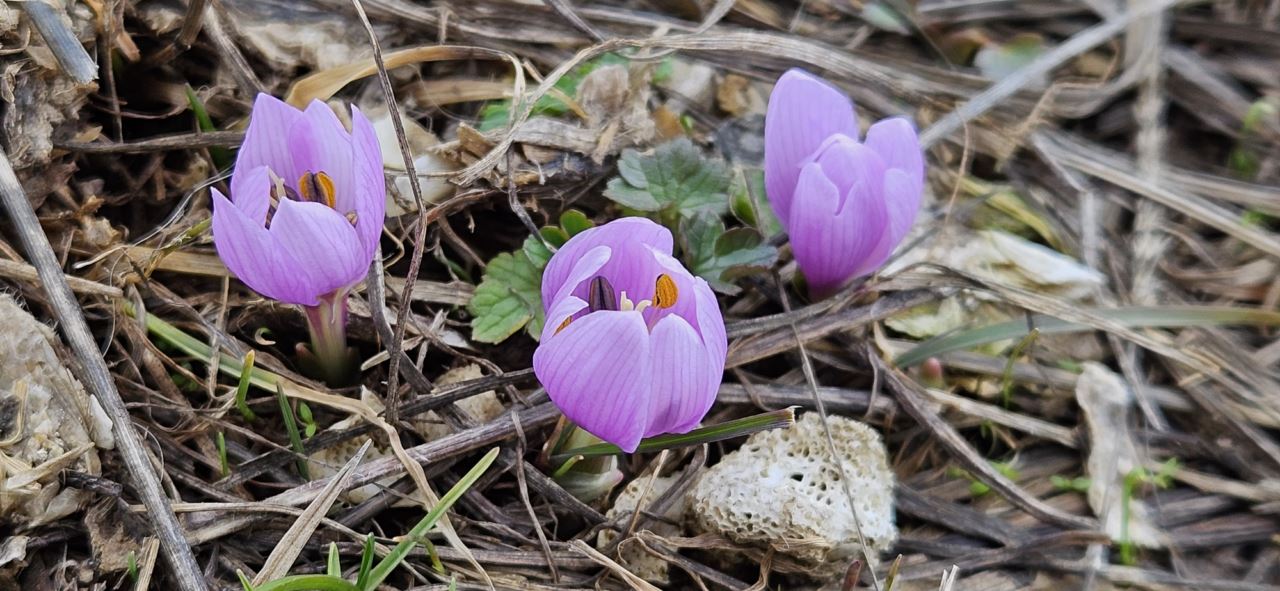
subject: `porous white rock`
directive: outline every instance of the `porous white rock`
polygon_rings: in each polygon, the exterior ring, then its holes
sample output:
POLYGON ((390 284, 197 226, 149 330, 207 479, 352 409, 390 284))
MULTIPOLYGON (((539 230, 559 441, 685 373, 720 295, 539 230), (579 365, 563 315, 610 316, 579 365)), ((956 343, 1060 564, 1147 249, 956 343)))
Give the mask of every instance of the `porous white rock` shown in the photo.
POLYGON ((12 520, 31 526, 54 521, 79 510, 90 495, 77 489, 62 489, 56 476, 64 469, 72 469, 96 475, 102 470, 97 449, 110 449, 114 444, 106 414, 63 364, 56 352, 57 339, 52 330, 29 314, 7 294, 0 294, 0 356, 0 521, 12 520))
MULTIPOLYGON (((739 450, 729 454, 705 472, 692 488, 688 498, 690 516, 696 527, 738 542, 775 550, 811 565, 841 565, 861 555, 858 530, 817 413, 806 413, 791 428, 754 433, 739 450)), ((897 538, 893 497, 894 477, 887 464, 885 448, 878 433, 861 422, 831 415, 828 420, 838 455, 842 458, 857 516, 871 556, 888 549, 897 538)))
MULTIPOLYGON (((625 516, 628 522, 639 504, 647 506, 667 492, 677 479, 673 477, 659 477, 655 479, 645 475, 632 480, 620 493, 605 515, 610 522, 625 516)), ((647 551, 637 544, 624 542, 619 548, 620 563, 630 572, 651 583, 664 586, 669 583, 669 562, 647 551)), ((675 536, 681 533, 679 527, 662 521, 654 521, 646 529, 662 536, 675 536)), ((685 497, 677 497, 664 514, 669 519, 678 522, 686 507, 685 497)), ((612 529, 604 529, 598 533, 596 548, 603 549, 620 535, 612 529)))

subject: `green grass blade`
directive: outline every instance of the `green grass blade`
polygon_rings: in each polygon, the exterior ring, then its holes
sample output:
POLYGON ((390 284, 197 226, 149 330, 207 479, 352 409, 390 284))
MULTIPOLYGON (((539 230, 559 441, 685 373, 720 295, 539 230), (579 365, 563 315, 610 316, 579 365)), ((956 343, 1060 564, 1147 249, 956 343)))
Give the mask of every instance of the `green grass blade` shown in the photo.
POLYGON ((438 504, 420 520, 395 548, 374 567, 365 583, 360 589, 364 591, 373 591, 407 556, 409 552, 417 543, 434 525, 439 518, 481 477, 498 456, 499 448, 493 448, 447 492, 441 498, 438 504))
POLYGON ((327 575, 313 574, 311 575, 298 575, 280 578, 257 587, 254 591, 360 591, 355 585, 338 577, 327 575))
POLYGON ((292 409, 282 387, 277 383, 277 395, 280 409, 292 448, 299 456, 297 463, 299 472, 303 479, 310 480, 305 450, 292 409))
POLYGON ((326 573, 331 576, 337 577, 341 577, 341 565, 339 552, 336 543, 331 542, 329 546, 329 551, 328 555, 326 573))
MULTIPOLYGON (((202 132, 211 132, 216 130, 208 113, 203 103, 189 84, 185 88, 186 98, 195 117, 199 128, 202 132)), ((217 170, 224 170, 230 165, 232 160, 226 147, 209 147, 209 153, 217 170)))
POLYGON ((365 539, 361 555, 361 563, 358 571, 356 585, 360 590, 365 588, 372 569, 375 550, 375 542, 373 534, 368 534, 365 539))
MULTIPOLYGON (((1260 309, 1220 306, 1136 306, 1116 308, 1099 308, 1084 310, 1089 314, 1127 328, 1176 328, 1230 325, 1280 325, 1280 313, 1260 309)), ((1035 328, 1041 334, 1055 334, 1092 331, 1097 328, 1045 315, 1036 315, 1026 319, 1020 319, 963 331, 930 339, 898 356, 894 363, 901 367, 908 367, 920 363, 929 358, 955 351, 964 350, 1004 340, 1021 338, 1035 328)))
POLYGON ((235 398, 235 404, 246 421, 253 421, 257 418, 255 414, 248 406, 246 400, 256 356, 255 351, 251 350, 245 354, 240 372, 235 398))

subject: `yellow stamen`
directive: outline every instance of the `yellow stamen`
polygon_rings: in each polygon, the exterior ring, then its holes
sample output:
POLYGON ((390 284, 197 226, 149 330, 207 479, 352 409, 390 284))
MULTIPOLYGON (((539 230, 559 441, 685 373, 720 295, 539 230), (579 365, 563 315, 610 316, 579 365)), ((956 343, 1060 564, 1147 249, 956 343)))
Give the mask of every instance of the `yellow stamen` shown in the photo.
POLYGON ((564 320, 557 328, 553 334, 553 335, 557 334, 569 326, 573 319, 572 316, 567 316, 564 320))
POLYGON ((304 201, 308 201, 324 203, 330 208, 334 207, 336 190, 334 182, 325 172, 319 172, 315 173, 308 171, 301 176, 298 182, 299 192, 304 201))
POLYGON ((656 281, 654 301, 654 306, 660 309, 665 309, 673 307, 676 303, 678 298, 678 289, 676 284, 672 278, 666 274, 660 274, 656 281))
POLYGON ((356 225, 358 217, 356 212, 352 211, 346 213, 345 217, 353 226, 356 225))

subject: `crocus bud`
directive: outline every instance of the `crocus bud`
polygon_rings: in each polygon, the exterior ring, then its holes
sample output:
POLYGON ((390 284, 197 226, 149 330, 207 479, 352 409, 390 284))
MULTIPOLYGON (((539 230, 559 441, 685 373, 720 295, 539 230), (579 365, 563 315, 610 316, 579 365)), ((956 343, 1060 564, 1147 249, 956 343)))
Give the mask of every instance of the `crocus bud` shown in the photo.
POLYGON ((371 123, 356 107, 351 110, 352 129, 349 133, 327 105, 315 100, 304 112, 262 93, 255 102, 245 140, 240 148, 230 186, 230 199, 214 188, 212 228, 217 252, 230 271, 253 290, 275 300, 305 306, 312 333, 313 352, 328 368, 325 373, 336 372, 345 359, 346 292, 366 275, 378 244, 385 213, 385 187, 380 149, 371 123))
POLYGON ((816 298, 829 295, 854 279, 872 273, 882 265, 909 230, 919 210, 924 184, 923 152, 912 124, 903 118, 888 118, 871 126, 864 141, 859 141, 860 133, 852 101, 841 90, 802 70, 792 69, 779 79, 769 99, 765 133, 765 177, 767 194, 774 211, 787 230, 796 261, 816 298))
POLYGON ((544 271, 542 289, 546 323, 533 359, 534 371, 552 399, 570 420, 586 431, 631 453, 643 438, 665 433, 684 433, 696 427, 712 405, 721 382, 728 349, 723 317, 708 283, 691 275, 672 255, 673 237, 667 229, 647 219, 633 217, 620 219, 577 234, 554 254, 544 271))

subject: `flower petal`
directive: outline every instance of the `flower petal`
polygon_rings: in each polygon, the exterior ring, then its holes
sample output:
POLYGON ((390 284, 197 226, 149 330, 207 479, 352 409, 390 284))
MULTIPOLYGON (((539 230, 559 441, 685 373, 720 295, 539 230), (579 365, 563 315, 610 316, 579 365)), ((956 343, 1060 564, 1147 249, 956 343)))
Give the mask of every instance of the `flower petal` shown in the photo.
POLYGON ((265 166, 260 166, 245 170, 237 170, 233 179, 239 178, 239 192, 231 195, 235 207, 245 214, 248 219, 257 221, 265 229, 267 216, 270 206, 270 198, 271 184, 269 168, 265 166))
POLYGON ((291 271, 300 277, 317 297, 357 283, 367 274, 370 260, 363 252, 353 227, 347 219, 332 209, 319 203, 284 200, 279 205, 269 231, 277 244, 297 261, 297 266, 291 271))
POLYGON ((289 137, 289 131, 303 115, 299 110, 265 93, 260 93, 256 98, 251 112, 249 125, 243 142, 237 155, 235 170, 231 180, 230 189, 233 198, 240 194, 244 182, 240 173, 262 166, 266 166, 280 174, 293 171, 293 156, 285 139, 289 137))
POLYGON ((852 102, 844 93, 827 82, 800 69, 791 69, 778 80, 770 96, 765 123, 765 176, 767 195, 776 215, 786 225, 791 213, 793 195, 803 162, 822 145, 828 137, 839 133, 854 139, 858 138, 858 125, 852 102))
POLYGON ((890 118, 879 121, 870 127, 864 144, 880 155, 889 169, 902 169, 906 174, 907 178, 917 183, 922 189, 924 169, 923 151, 912 123, 904 118, 890 118))
MULTIPOLYGON (((674 432, 685 433, 698 424, 706 414, 716 397, 719 380, 712 383, 712 374, 717 367, 702 339, 690 324, 679 316, 668 316, 657 322, 651 334, 652 374, 652 389, 649 405, 649 419, 645 437, 674 432)), ((723 363, 718 365, 722 372, 723 363)))
POLYGON ((635 450, 645 431, 651 387, 650 337, 641 315, 635 312, 597 311, 576 320, 559 333, 543 341, 534 352, 533 362, 535 373, 550 397, 568 418, 589 432, 629 453, 635 450))
POLYGON ((354 210, 357 214, 356 230, 371 259, 377 245, 385 222, 386 208, 386 183, 380 146, 373 126, 366 116, 353 105, 351 111, 352 128, 351 135, 353 164, 352 169, 352 189, 350 193, 337 195, 336 208, 340 213, 354 210))
POLYGON ((723 370, 726 363, 727 350, 728 346, 726 329, 721 311, 715 295, 707 282, 701 278, 695 278, 694 293, 697 309, 697 328, 709 353, 709 361, 714 365, 711 378, 714 383, 714 388, 718 389, 721 382, 723 370))
MULTIPOLYGON (((672 253, 673 239, 669 230, 645 218, 628 217, 618 219, 600 226, 586 230, 574 236, 559 249, 549 262, 543 274, 542 292, 544 306, 548 306, 565 283, 578 260, 594 247, 603 245, 611 248, 612 254, 610 261, 600 274, 607 276, 617 291, 628 290, 628 296, 635 300, 634 293, 646 282, 651 284, 657 277, 652 272, 656 265, 651 256, 640 256, 650 247, 664 253, 672 253), (642 278, 648 272, 648 279, 642 278)), ((581 289, 579 296, 585 298, 585 287, 574 284, 570 289, 581 289)), ((646 293, 652 295, 652 284, 646 293)))
POLYGON ((251 219, 217 190, 213 189, 211 193, 213 202, 212 231, 217 253, 229 270, 246 285, 261 295, 287 303, 314 305, 315 295, 294 270, 299 265, 291 256, 278 246, 264 225, 264 220, 251 219))
POLYGON ((882 195, 864 189, 868 183, 856 184, 846 195, 842 205, 838 189, 826 176, 820 163, 809 163, 802 171, 797 187, 793 209, 794 217, 789 228, 790 239, 796 262, 805 275, 811 292, 817 297, 829 295, 855 276, 874 249, 878 246, 886 229, 887 217, 882 195))
POLYGON ((597 274, 602 267, 607 263, 612 255, 611 247, 601 245, 595 247, 588 251, 579 259, 562 286, 560 290, 549 298, 545 296, 545 288, 543 301, 544 311, 550 314, 551 310, 562 300, 571 295, 575 287, 597 274))
POLYGON ((921 200, 920 186, 902 170, 897 168, 888 170, 885 174, 883 189, 884 199, 887 209, 888 226, 882 237, 881 242, 856 273, 860 276, 870 274, 882 266, 909 231, 918 214, 921 200))
POLYGON ((571 296, 558 301, 546 314, 546 318, 538 342, 545 342, 553 337, 564 328, 563 323, 588 307, 588 302, 571 296))
MULTIPOLYGON (((299 177, 306 172, 324 172, 335 182, 335 206, 339 195, 346 201, 351 201, 354 189, 352 138, 329 106, 318 100, 313 100, 303 113, 302 118, 291 128, 286 138, 281 138, 289 147, 293 155, 293 168, 288 171, 277 171, 290 186, 296 186, 299 177)), ((345 208, 338 208, 340 213, 355 210, 349 202, 345 208)))
POLYGON ((828 139, 820 150, 815 153, 815 161, 822 166, 823 172, 828 179, 835 184, 840 195, 845 195, 856 186, 863 186, 863 190, 878 196, 881 192, 884 173, 886 166, 878 154, 871 149, 842 134, 828 139))
POLYGON ((649 326, 655 326, 659 320, 671 315, 682 317, 690 324, 697 326, 697 304, 694 291, 695 286, 694 277, 678 260, 671 256, 650 248, 645 256, 653 258, 658 266, 652 272, 654 286, 650 286, 648 293, 640 298, 653 300, 657 277, 661 274, 668 275, 676 288, 676 299, 673 306, 663 309, 654 305, 645 310, 644 315, 649 326))

